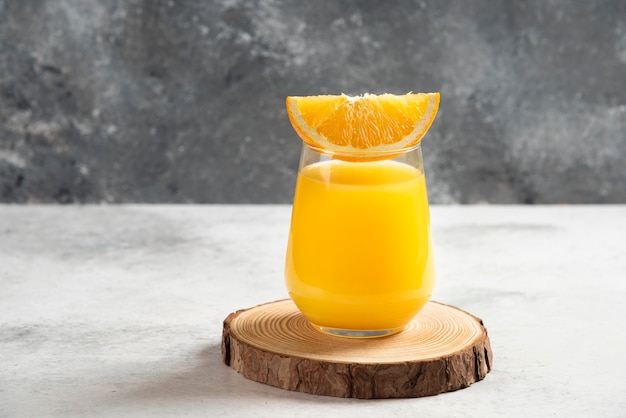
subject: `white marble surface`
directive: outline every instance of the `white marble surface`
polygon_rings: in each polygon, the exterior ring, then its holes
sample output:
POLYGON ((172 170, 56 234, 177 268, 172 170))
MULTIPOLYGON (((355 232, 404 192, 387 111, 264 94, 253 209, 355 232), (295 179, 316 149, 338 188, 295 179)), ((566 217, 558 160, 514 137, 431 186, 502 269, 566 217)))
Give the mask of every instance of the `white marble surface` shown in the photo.
POLYGON ((482 318, 491 335, 495 366, 486 379, 466 389, 429 398, 369 401, 323 397, 285 391, 249 381, 221 363, 220 348, 222 321, 231 311, 286 297, 281 275, 290 213, 289 206, 0 206, 0 417, 149 416, 333 417, 337 416, 522 417, 625 417, 626 409, 626 206, 514 206, 432 207, 432 219, 438 270, 438 283, 434 299, 460 307, 482 318))

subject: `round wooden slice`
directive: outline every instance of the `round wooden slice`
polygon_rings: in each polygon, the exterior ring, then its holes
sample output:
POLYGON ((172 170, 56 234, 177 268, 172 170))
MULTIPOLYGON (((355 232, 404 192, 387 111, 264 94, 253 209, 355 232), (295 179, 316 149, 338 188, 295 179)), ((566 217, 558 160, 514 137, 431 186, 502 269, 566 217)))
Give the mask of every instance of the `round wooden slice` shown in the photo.
POLYGON ((289 390, 321 395, 354 398, 399 398, 428 396, 464 388, 484 378, 491 368, 492 354, 486 329, 481 320, 455 307, 430 301, 406 329, 397 334, 386 337, 363 339, 337 337, 320 332, 309 323, 291 300, 280 300, 230 314, 224 321, 222 348, 223 359, 225 363, 251 380, 289 390))

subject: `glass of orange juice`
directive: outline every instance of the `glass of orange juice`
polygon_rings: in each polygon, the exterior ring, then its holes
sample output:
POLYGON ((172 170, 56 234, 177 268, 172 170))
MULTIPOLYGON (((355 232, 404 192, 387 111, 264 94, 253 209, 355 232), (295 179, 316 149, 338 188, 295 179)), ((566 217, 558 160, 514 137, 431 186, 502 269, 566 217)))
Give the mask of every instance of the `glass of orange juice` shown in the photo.
POLYGON ((329 334, 350 337, 381 337, 399 332, 410 322, 431 297, 435 283, 434 265, 430 234, 429 208, 420 143, 411 148, 365 160, 347 158, 304 144, 302 150, 295 192, 286 258, 285 275, 289 295, 306 318, 318 329, 329 334))

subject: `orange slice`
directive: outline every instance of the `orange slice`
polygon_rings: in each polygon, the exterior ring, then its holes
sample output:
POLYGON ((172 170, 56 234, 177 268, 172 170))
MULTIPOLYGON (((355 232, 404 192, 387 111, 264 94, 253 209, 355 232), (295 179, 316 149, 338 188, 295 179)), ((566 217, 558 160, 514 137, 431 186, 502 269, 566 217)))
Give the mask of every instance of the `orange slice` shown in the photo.
POLYGON ((287 111, 292 126, 306 144, 347 159, 369 159, 386 154, 396 154, 400 151, 410 149, 419 143, 430 127, 437 113, 440 99, 439 93, 411 93, 403 95, 384 94, 380 95, 367 94, 353 97, 345 95, 289 96, 286 100, 287 111))

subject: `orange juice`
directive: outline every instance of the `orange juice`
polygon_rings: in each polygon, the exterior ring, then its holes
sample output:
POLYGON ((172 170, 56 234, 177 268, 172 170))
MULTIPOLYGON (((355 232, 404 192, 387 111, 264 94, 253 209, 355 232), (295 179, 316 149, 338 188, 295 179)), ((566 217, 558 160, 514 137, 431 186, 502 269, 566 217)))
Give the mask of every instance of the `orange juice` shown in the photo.
POLYGON ((335 160, 326 160, 302 167, 297 179, 285 268, 286 282, 290 296, 309 321, 323 330, 381 331, 378 336, 400 331, 428 301, 434 288, 434 267, 429 228, 429 212, 425 179, 423 172, 411 165, 391 160, 368 162, 350 162, 335 160))

